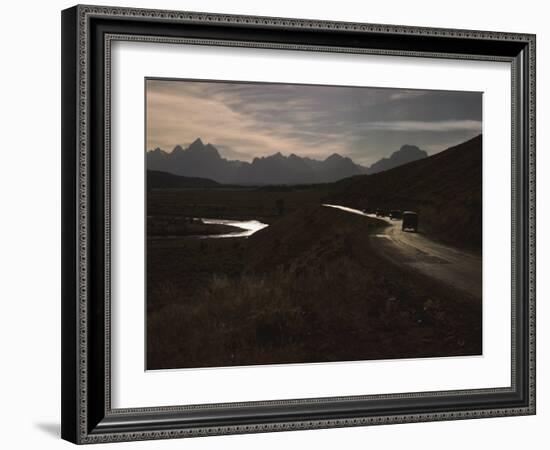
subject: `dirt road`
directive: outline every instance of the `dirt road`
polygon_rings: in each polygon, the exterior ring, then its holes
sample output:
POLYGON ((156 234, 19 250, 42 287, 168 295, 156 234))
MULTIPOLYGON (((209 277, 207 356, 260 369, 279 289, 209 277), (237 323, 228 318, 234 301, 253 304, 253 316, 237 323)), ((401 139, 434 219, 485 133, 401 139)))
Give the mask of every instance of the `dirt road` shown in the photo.
POLYGON ((481 299, 482 293, 482 261, 481 256, 462 251, 430 240, 421 233, 405 232, 401 230, 402 220, 393 221, 367 214, 355 209, 337 205, 324 204, 323 206, 339 209, 345 212, 372 217, 385 221, 389 225, 378 234, 373 235, 373 245, 380 253, 396 264, 409 267, 419 271, 446 284, 467 292, 477 298, 481 299))

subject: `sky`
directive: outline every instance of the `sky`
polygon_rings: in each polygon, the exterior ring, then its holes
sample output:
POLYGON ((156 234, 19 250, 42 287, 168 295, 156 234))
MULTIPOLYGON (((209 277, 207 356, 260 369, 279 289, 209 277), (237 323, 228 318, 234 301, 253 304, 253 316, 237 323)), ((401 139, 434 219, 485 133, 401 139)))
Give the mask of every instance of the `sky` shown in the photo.
POLYGON ((334 153, 350 157, 354 162, 368 166, 383 157, 387 157, 406 144, 416 145, 431 155, 480 134, 482 127, 482 94, 478 92, 420 90, 265 83, 211 82, 205 81, 148 79, 146 83, 146 149, 151 150, 159 147, 170 153, 177 144, 185 147, 199 137, 206 143, 213 144, 224 158, 246 161, 280 152, 284 155, 295 154, 323 160, 334 153))

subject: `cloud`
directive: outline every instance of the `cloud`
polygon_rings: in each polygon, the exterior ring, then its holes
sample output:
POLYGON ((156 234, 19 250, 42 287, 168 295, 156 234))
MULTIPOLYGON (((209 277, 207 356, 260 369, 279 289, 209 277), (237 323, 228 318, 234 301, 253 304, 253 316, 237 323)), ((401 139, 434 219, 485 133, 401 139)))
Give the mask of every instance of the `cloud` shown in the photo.
POLYGON ((481 122, 473 120, 451 120, 447 121, 398 121, 376 122, 369 122, 366 126, 370 129, 398 131, 428 131, 441 132, 459 130, 471 130, 481 132, 481 122))
POLYGON ((177 144, 184 145, 199 137, 215 145, 225 157, 246 160, 279 152, 323 159, 333 153, 351 156, 356 162, 365 163, 388 155, 403 144, 410 143, 438 149, 438 142, 445 143, 481 132, 481 93, 438 91, 253 83, 147 80, 147 149, 159 147, 169 151, 177 144))
POLYGON ((396 100, 412 99, 420 97, 426 95, 426 91, 410 90, 398 90, 390 93, 389 96, 390 99, 395 101, 396 100))

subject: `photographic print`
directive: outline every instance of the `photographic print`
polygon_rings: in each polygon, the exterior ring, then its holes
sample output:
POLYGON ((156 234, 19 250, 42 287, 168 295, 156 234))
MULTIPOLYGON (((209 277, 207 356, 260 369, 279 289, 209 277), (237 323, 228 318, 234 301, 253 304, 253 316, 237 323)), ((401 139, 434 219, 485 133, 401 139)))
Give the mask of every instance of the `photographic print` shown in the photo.
POLYGON ((146 366, 147 370, 436 357, 482 355, 482 93, 388 88, 149 78, 145 80, 146 122, 146 366))

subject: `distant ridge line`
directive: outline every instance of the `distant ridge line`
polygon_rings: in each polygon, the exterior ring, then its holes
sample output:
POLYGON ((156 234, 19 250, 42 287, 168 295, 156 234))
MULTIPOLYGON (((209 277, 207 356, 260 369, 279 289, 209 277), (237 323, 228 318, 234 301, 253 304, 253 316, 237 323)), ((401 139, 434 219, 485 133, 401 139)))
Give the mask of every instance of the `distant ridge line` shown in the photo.
POLYGON ((296 152, 284 157, 280 152, 267 156, 255 157, 251 163, 223 158, 216 147, 209 143, 205 145, 200 136, 186 148, 176 145, 171 153, 158 148, 147 152, 147 169, 188 177, 209 179, 221 184, 250 185, 287 185, 329 183, 353 176, 380 172, 409 162, 427 157, 427 153, 415 146, 405 145, 399 150, 391 154, 389 158, 383 158, 367 168, 356 163, 350 158, 334 153, 323 160, 297 156, 296 152))

